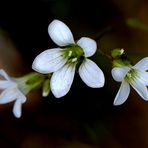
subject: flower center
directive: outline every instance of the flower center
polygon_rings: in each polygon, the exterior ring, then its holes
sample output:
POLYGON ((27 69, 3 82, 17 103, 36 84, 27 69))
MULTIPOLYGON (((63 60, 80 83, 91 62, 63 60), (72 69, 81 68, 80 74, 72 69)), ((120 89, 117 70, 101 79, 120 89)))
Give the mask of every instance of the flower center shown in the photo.
POLYGON ((73 45, 66 46, 66 48, 64 48, 63 52, 64 52, 63 56, 64 54, 64 58, 68 59, 68 61, 67 59, 68 63, 75 63, 79 61, 82 56, 83 58, 84 54, 83 50, 80 46, 73 44, 75 45, 71 44, 73 45))
POLYGON ((137 79, 138 75, 138 71, 134 69, 130 69, 132 70, 129 70, 127 74, 125 76, 125 80, 129 82, 130 81, 135 81, 133 80, 137 79))

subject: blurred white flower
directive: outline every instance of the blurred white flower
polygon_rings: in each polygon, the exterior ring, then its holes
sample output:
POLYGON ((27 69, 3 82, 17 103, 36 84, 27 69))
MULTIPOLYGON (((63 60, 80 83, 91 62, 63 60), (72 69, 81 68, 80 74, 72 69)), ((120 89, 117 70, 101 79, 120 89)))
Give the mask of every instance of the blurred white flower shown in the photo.
POLYGON ((10 78, 5 71, 1 69, 0 72, 0 76, 4 78, 2 79, 0 79, 0 90, 2 90, 1 94, 0 95, 0 104, 5 104, 10 102, 15 101, 13 108, 13 113, 17 118, 21 117, 21 112, 22 104, 26 101, 26 97, 25 96, 28 92, 28 90, 24 88, 22 84, 23 84, 23 81, 18 79, 19 80, 11 78, 10 78))
POLYGON ((87 37, 83 37, 81 38, 75 43, 73 36, 70 30, 67 25, 66 25, 62 22, 58 20, 54 20, 49 24, 48 31, 49 35, 53 41, 54 42, 61 47, 46 50, 37 56, 34 61, 32 67, 35 71, 39 72, 44 74, 53 73, 50 83, 51 90, 55 97, 59 98, 67 94, 71 87, 74 77, 76 66, 78 63, 81 64, 79 68, 79 72, 80 76, 85 83, 90 87, 95 88, 99 88, 104 86, 104 81, 105 81, 103 72, 102 71, 94 62, 86 58, 92 56, 96 52, 97 46, 95 41, 94 40, 87 37))
POLYGON ((120 82, 122 82, 119 90, 116 96, 114 101, 114 105, 120 105, 126 101, 129 95, 130 91, 130 85, 134 88, 139 95, 145 100, 148 100, 148 92, 147 88, 148 84, 148 57, 146 57, 139 61, 136 65, 132 66, 130 66, 116 67, 112 69, 112 75, 115 81, 120 82))

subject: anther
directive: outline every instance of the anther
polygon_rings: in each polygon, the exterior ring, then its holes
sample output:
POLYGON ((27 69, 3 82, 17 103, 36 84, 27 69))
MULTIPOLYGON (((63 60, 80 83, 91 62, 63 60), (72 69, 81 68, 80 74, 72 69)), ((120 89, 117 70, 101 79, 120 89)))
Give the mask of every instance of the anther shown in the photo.
POLYGON ((69 58, 72 54, 72 51, 70 50, 68 54, 69 58))
POLYGON ((77 61, 77 58, 73 58, 72 61, 73 62, 77 61))

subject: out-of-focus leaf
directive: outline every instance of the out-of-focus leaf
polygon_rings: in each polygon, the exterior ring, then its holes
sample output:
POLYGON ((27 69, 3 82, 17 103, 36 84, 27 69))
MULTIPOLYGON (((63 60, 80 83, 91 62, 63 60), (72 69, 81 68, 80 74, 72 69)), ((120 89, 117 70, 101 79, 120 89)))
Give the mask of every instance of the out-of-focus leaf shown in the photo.
POLYGON ((148 31, 148 25, 146 24, 145 24, 136 18, 130 18, 126 20, 126 24, 130 27, 131 27, 144 30, 144 31, 148 31))

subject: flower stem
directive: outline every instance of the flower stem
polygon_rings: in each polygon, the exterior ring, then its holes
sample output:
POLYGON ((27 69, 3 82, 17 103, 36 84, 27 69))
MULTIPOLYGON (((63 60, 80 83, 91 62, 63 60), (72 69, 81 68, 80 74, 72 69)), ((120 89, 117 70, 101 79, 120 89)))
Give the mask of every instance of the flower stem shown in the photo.
POLYGON ((96 35, 95 40, 96 42, 100 40, 105 34, 112 31, 113 27, 114 26, 108 26, 105 28, 100 32, 96 35))
POLYGON ((99 53, 107 58, 112 61, 112 57, 104 52, 100 49, 97 49, 97 50, 99 53))

